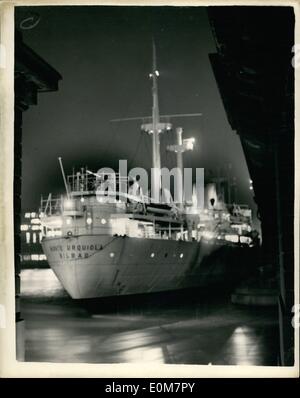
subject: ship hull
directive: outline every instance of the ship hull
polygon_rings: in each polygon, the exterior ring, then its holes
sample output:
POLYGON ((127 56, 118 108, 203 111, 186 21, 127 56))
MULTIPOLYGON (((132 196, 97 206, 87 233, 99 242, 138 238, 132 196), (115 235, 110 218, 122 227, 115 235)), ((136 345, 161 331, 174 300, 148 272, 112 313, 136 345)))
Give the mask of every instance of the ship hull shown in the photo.
POLYGON ((43 239, 42 246, 50 266, 70 296, 75 299, 97 298, 160 292, 202 286, 227 280, 232 282, 234 277, 244 275, 248 268, 243 261, 235 264, 230 257, 236 250, 218 245, 213 242, 192 242, 156 239, 148 239, 102 235, 81 235, 69 237, 49 238, 43 239))

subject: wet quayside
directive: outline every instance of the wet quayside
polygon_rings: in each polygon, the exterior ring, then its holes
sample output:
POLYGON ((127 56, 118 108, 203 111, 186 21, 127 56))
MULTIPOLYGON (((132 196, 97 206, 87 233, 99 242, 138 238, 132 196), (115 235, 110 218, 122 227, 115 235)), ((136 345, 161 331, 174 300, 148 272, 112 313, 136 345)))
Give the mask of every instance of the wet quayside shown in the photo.
POLYGON ((22 315, 26 322, 25 360, 41 362, 114 363, 130 363, 139 362, 179 364, 251 365, 263 365, 276 366, 278 355, 278 321, 276 308, 245 307, 232 305, 227 294, 203 294, 197 298, 183 295, 176 298, 168 296, 156 296, 151 300, 144 300, 128 302, 120 301, 109 307, 105 301, 95 301, 88 303, 77 302, 67 297, 51 270, 22 270, 22 315))

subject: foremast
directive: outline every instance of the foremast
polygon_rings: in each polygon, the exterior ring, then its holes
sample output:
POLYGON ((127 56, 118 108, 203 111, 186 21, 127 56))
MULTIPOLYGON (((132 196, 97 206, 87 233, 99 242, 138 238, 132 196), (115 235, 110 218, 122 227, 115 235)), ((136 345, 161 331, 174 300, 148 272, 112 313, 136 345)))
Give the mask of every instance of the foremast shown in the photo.
POLYGON ((160 145, 160 135, 167 130, 171 130, 172 126, 170 123, 161 123, 160 118, 159 108, 158 91, 158 82, 159 72, 157 68, 156 55, 156 47, 153 39, 152 46, 152 72, 148 75, 152 80, 152 118, 151 123, 142 124, 142 130, 146 131, 147 133, 152 135, 152 166, 153 170, 152 177, 152 185, 154 189, 153 191, 155 200, 159 199, 160 195, 161 185, 161 168, 160 145))

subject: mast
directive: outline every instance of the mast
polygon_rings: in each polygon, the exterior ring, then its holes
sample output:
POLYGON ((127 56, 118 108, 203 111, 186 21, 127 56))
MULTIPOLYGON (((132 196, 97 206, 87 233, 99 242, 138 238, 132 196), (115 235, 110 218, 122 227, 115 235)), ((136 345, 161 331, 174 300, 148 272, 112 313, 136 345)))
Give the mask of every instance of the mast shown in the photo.
MULTIPOLYGON (((150 75, 152 79, 152 147, 153 151, 152 156, 152 168, 161 170, 160 147, 160 141, 158 125, 160 120, 159 115, 158 89, 158 79, 159 73, 157 69, 156 60, 156 49, 154 39, 152 44, 153 48, 153 54, 152 71, 150 75)), ((158 182, 159 186, 160 188, 160 182, 158 182)))
MULTIPOLYGON (((181 114, 160 115, 159 111, 158 88, 158 82, 159 72, 157 69, 157 65, 156 48, 154 40, 152 40, 152 70, 149 76, 152 80, 152 115, 144 117, 132 117, 120 119, 114 119, 110 122, 120 122, 127 121, 144 120, 143 124, 141 125, 141 129, 151 135, 152 135, 152 170, 151 177, 152 175, 151 188, 151 198, 156 202, 160 202, 161 192, 161 167, 160 144, 160 134, 172 130, 172 125, 169 121, 170 118, 183 117, 197 117, 202 115, 201 113, 181 114), (161 122, 161 118, 166 120, 166 122, 161 122), (150 122, 146 122, 147 119, 150 122)), ((178 146, 186 148, 183 150, 189 150, 192 143, 190 139, 182 140, 182 129, 181 131, 179 140, 179 133, 177 133, 178 146)), ((182 165, 178 167, 182 170, 182 165)))
POLYGON ((159 108, 158 93, 158 79, 159 73, 157 69, 156 52, 156 47, 153 39, 152 46, 152 70, 149 76, 152 80, 152 114, 150 123, 142 124, 141 128, 149 134, 152 135, 152 183, 151 196, 156 202, 160 200, 161 182, 161 167, 160 144, 160 134, 167 130, 171 130, 172 126, 170 123, 161 123, 160 120, 159 108))

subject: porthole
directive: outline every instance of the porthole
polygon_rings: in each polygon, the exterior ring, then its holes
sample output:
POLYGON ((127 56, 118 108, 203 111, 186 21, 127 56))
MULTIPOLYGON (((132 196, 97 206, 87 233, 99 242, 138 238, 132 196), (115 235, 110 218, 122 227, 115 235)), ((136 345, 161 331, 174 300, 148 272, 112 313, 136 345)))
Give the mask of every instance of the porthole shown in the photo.
POLYGON ((182 252, 180 255, 180 258, 184 258, 182 257, 184 256, 182 252))
POLYGON ((105 225, 107 223, 106 219, 102 218, 101 220, 101 224, 105 225))
POLYGON ((154 258, 155 254, 156 253, 151 253, 150 257, 153 258, 154 258))
POLYGON ((113 252, 112 253, 111 251, 110 256, 112 259, 115 255, 115 253, 113 252))

